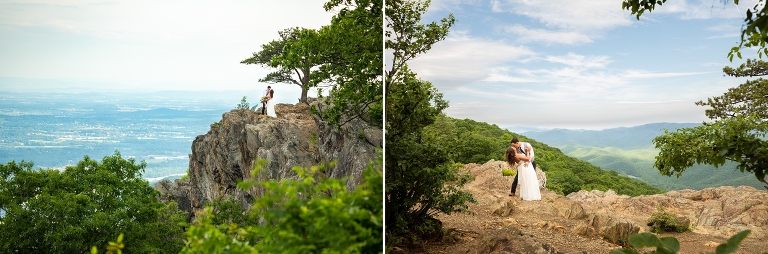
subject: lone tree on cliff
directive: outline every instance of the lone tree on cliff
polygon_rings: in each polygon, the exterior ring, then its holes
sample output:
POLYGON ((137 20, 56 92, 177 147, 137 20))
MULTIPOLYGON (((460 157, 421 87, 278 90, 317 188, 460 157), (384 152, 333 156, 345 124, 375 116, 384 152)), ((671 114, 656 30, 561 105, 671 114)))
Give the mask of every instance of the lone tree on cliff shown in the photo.
POLYGON ((316 49, 312 46, 312 42, 317 40, 318 34, 315 30, 296 27, 285 29, 279 32, 280 39, 262 45, 262 50, 258 52, 254 52, 252 57, 246 59, 240 62, 246 64, 258 64, 264 67, 270 67, 276 69, 259 80, 259 82, 296 84, 303 90, 299 101, 306 103, 309 88, 316 86, 317 84, 311 82, 312 68, 319 65, 320 58, 316 49))

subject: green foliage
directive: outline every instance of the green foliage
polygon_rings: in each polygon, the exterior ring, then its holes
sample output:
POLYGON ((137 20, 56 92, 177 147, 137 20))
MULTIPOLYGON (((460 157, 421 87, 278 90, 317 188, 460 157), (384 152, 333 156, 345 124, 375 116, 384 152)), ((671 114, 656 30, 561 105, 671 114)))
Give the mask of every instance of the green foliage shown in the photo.
MULTIPOLYGON (((586 184, 583 180, 574 174, 570 171, 564 170, 553 170, 547 173, 547 188, 550 190, 562 195, 567 195, 573 192, 577 192, 586 184)), ((594 185, 591 189, 604 189, 599 185, 594 185)))
POLYGON ((322 63, 311 82, 316 83, 327 83, 331 84, 328 108, 321 112, 321 116, 332 124, 339 126, 354 119, 360 119, 373 126, 383 127, 383 96, 382 89, 383 55, 382 20, 383 0, 332 0, 323 5, 327 11, 332 10, 337 13, 332 19, 330 24, 319 29, 317 40, 311 44, 319 49, 322 63))
MULTIPOLYGON (((110 241, 107 246, 107 250, 106 253, 109 254, 122 254, 122 250, 126 247, 125 246, 123 242, 123 234, 120 234, 115 242, 110 241)), ((91 254, 97 254, 98 250, 96 246, 92 246, 92 247, 90 251, 91 254)))
MULTIPOLYGON (((765 170, 768 166, 768 141, 766 137, 768 133, 768 84, 763 78, 746 82, 735 88, 731 88, 721 96, 710 98, 706 102, 700 101, 695 104, 702 106, 711 106, 705 112, 707 117, 715 121, 695 127, 679 129, 674 132, 665 131, 663 135, 656 137, 653 141, 660 151, 654 166, 664 175, 669 176, 673 175, 680 176, 684 170, 696 164, 709 164, 717 167, 725 164, 726 160, 738 163, 737 168, 743 172, 753 172, 759 181, 765 182, 766 174, 765 170)), ((756 73, 760 74, 758 69, 765 64, 761 61, 753 62, 749 61, 737 69, 723 68, 727 74, 737 77, 756 73)))
MULTIPOLYGON (((237 105, 236 105, 235 109, 244 109, 257 110, 255 109, 259 106, 257 105, 250 107, 249 103, 247 101, 247 96, 243 96, 240 103, 237 105)), ((216 124, 215 122, 214 124, 216 124)))
MULTIPOLYGON (((757 51, 759 58, 764 54, 768 57, 768 48, 765 46, 768 41, 768 30, 764 28, 768 27, 768 10, 765 0, 760 0, 755 2, 754 7, 746 9, 744 23, 742 27, 739 45, 732 47, 727 57, 732 61, 734 56, 742 58, 740 50, 746 48, 759 47, 757 51)), ((657 6, 661 6, 667 0, 624 0, 622 4, 622 9, 628 10, 639 19, 644 12, 652 12, 657 6)), ((734 4, 738 5, 740 0, 733 0, 734 4)), ((723 2, 727 4, 727 0, 723 2)))
POLYGON ((386 171, 386 225, 388 245, 399 245, 407 241, 415 242, 419 238, 439 237, 443 235, 442 224, 433 217, 439 213, 450 214, 454 212, 469 212, 467 203, 476 202, 470 193, 460 189, 472 178, 469 174, 459 174, 459 168, 453 162, 445 140, 430 139, 425 127, 434 123, 437 117, 448 104, 430 82, 419 79, 408 67, 407 62, 420 54, 427 52, 433 44, 444 39, 455 21, 451 15, 441 21, 439 25, 435 22, 427 24, 421 23, 421 18, 429 6, 429 1, 395 0, 386 2, 386 48, 393 52, 391 69, 386 71, 384 92, 387 99, 386 108, 386 157, 388 161, 386 171))
POLYGON ((667 232, 685 232, 690 231, 689 225, 684 225, 678 221, 677 216, 671 213, 666 212, 664 208, 660 205, 659 205, 656 212, 654 212, 647 222, 647 225, 650 226, 650 232, 658 233, 667 232))
MULTIPOLYGON (((265 191, 263 197, 256 199, 251 210, 244 214, 245 222, 238 226, 239 204, 233 207, 230 219, 215 219, 223 213, 214 215, 214 209, 208 206, 187 233, 187 244, 181 253, 220 253, 224 252, 243 253, 374 253, 381 252, 383 238, 382 234, 383 218, 382 210, 383 184, 381 170, 381 157, 376 162, 372 162, 364 172, 364 182, 353 192, 345 189, 345 179, 325 178, 320 172, 324 166, 317 166, 310 168, 293 168, 299 176, 299 180, 274 180, 259 182, 247 180, 238 184, 239 188, 248 189, 258 186, 263 187, 265 191)), ((254 166, 254 176, 266 162, 260 159, 254 166)))
POLYGON ((134 159, 123 159, 118 151, 112 156, 105 156, 100 163, 86 156, 75 166, 69 166, 63 171, 47 169, 32 170, 32 163, 23 162, 19 164, 12 162, 0 166, 0 209, 5 215, 0 218, 0 252, 5 253, 19 252, 24 253, 52 252, 57 253, 79 253, 88 251, 91 246, 103 246, 119 232, 124 232, 127 240, 126 251, 137 253, 162 252, 166 253, 177 252, 182 246, 183 228, 177 224, 185 220, 186 214, 178 210, 175 203, 165 204, 159 202, 157 198, 158 194, 142 177, 146 163, 136 164, 134 159))
MULTIPOLYGON (((441 146, 428 142, 421 130, 432 122, 448 104, 429 82, 419 80, 406 68, 399 80, 393 83, 393 89, 387 97, 387 114, 386 157, 388 161, 386 171, 386 206, 387 235, 391 235, 388 244, 395 244, 402 239, 412 239, 407 234, 420 234, 424 236, 441 235, 437 232, 427 232, 415 229, 429 223, 437 213, 468 212, 467 202, 476 202, 471 194, 460 189, 471 179, 469 174, 459 174, 459 168, 454 166, 447 151, 441 146)), ((425 229, 442 229, 439 227, 426 227, 425 229)))
POLYGON ((207 202, 205 207, 211 207, 211 212, 215 215, 210 218, 214 225, 227 225, 231 224, 244 225, 253 225, 257 223, 256 218, 249 215, 247 209, 237 200, 233 198, 227 199, 219 199, 212 202, 207 202))
POLYGON ((506 169, 502 169, 502 175, 505 176, 515 176, 517 174, 517 170, 512 170, 508 169, 504 168, 506 169))
MULTIPOLYGON (((637 249, 648 247, 656 247, 654 251, 646 252, 649 254, 676 254, 680 249, 680 245, 678 240, 673 237, 666 237, 659 239, 656 235, 649 233, 639 233, 641 234, 636 234, 629 237, 629 242, 631 246, 637 249)), ((717 246, 715 254, 729 254, 735 252, 738 248, 741 242, 748 236, 751 231, 749 230, 745 230, 733 236, 727 242, 717 246)), ((639 254, 639 252, 633 249, 625 249, 619 250, 612 250, 611 254, 639 254)))
POLYGON ((181 180, 185 180, 189 179, 189 168, 187 168, 186 172, 181 178, 181 180))

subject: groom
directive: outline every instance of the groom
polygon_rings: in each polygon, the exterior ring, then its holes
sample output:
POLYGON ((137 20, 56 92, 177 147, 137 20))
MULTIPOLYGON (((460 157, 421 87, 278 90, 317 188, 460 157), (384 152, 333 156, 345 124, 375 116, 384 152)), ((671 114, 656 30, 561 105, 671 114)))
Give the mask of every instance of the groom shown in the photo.
MULTIPOLYGON (((266 114, 265 112, 267 104, 267 101, 262 102, 263 105, 262 110, 262 115, 266 114)), ((271 86, 268 86, 266 90, 264 90, 263 97, 266 96, 268 96, 270 89, 271 91, 271 86)))
MULTIPOLYGON (((519 142, 519 141, 516 137, 511 140, 511 146, 515 147, 516 151, 520 153, 527 155, 530 153, 530 158, 531 158, 530 162, 533 166, 535 170, 536 168, 536 160, 535 162, 533 147, 527 142, 519 142)), ((511 188, 511 192, 510 196, 515 196, 515 192, 518 184, 518 180, 519 172, 516 174, 511 188)), ((527 162, 525 162, 527 167, 527 162)))

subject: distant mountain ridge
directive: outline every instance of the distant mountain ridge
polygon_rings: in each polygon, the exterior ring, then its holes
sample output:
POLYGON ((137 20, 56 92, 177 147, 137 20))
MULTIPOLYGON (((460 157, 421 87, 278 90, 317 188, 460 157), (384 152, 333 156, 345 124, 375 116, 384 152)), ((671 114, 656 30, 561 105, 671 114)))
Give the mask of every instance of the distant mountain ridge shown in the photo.
POLYGON ((597 131, 591 130, 579 130, 557 129, 541 131, 526 132, 524 135, 558 148, 565 154, 591 163, 606 170, 615 170, 620 174, 634 178, 661 189, 672 190, 693 189, 698 190, 711 187, 730 186, 740 186, 744 185, 762 189, 764 185, 751 174, 737 171, 735 163, 729 162, 719 168, 709 165, 696 165, 687 169, 680 178, 660 175, 657 169, 653 167, 658 151, 651 141, 656 137, 663 134, 665 129, 672 131, 680 128, 695 127, 701 123, 653 123, 638 126, 615 128, 597 131))
POLYGON ((637 149, 646 147, 650 145, 653 138, 662 134, 664 129, 672 131, 678 128, 686 128, 701 125, 701 123, 652 123, 631 127, 621 127, 602 130, 598 131, 592 130, 583 130, 555 129, 544 131, 536 131, 524 132, 523 134, 530 137, 553 146, 559 147, 567 145, 573 145, 606 148, 604 147, 611 147, 623 149, 637 149))

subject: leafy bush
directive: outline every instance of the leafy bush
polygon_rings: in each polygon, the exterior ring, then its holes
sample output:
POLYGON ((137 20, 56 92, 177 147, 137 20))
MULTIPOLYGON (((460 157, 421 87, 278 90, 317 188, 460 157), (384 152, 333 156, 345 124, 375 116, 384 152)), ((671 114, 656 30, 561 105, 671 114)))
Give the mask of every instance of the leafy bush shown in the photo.
MULTIPOLYGON (((220 253, 225 251, 235 253, 377 253, 382 251, 383 207, 382 208, 383 188, 382 172, 377 169, 381 164, 381 157, 376 162, 372 162, 364 172, 364 182, 355 191, 348 191, 345 186, 345 179, 326 178, 317 171, 322 171, 324 166, 305 168, 294 167, 293 170, 299 175, 299 180, 274 180, 259 182, 247 180, 238 184, 239 188, 248 189, 258 186, 265 188, 263 197, 256 199, 250 211, 246 212, 243 221, 237 218, 239 204, 229 203, 230 208, 228 213, 214 214, 211 206, 205 208, 194 224, 187 233, 187 244, 181 253, 220 253), (233 219, 216 219, 223 214, 229 214, 233 219), (245 225, 237 225, 238 220, 245 225)), ((254 166, 253 176, 257 173, 266 162, 260 159, 254 166)))
POLYGON ((584 181, 577 176, 571 172, 566 170, 557 170, 555 171, 549 171, 547 174, 547 188, 551 191, 553 191, 561 195, 567 195, 573 192, 577 192, 582 189, 582 185, 584 185, 584 181))
POLYGON ((505 176, 515 176, 517 174, 517 170, 512 170, 508 169, 504 168, 506 169, 502 169, 502 175, 505 176))
POLYGON ((178 224, 186 219, 186 213, 178 210, 176 203, 165 204, 158 201, 158 193, 141 177, 147 163, 136 164, 134 159, 123 159, 118 151, 112 156, 105 156, 100 163, 86 156, 75 166, 69 166, 63 171, 48 169, 32 170, 33 163, 23 162, 0 165, 0 211, 5 212, 0 219, 0 253, 85 253, 93 246, 104 246, 121 232, 125 234, 127 247, 125 251, 133 253, 167 253, 178 252, 183 245, 183 228, 178 224))
MULTIPOLYGON (((648 247, 655 247, 657 250, 646 253, 653 254, 676 254, 680 249, 680 245, 678 240, 673 237, 665 237, 660 239, 652 233, 641 233, 640 234, 636 234, 629 237, 629 242, 631 246, 637 249, 648 247)), ((733 236, 725 243, 718 245, 715 254, 727 254, 732 253, 738 250, 739 245, 747 236, 752 231, 748 230, 745 230, 733 236)), ((631 249, 624 249, 620 250, 612 250, 611 254, 639 254, 638 251, 631 249)))
POLYGON ((258 104, 253 106, 254 107, 250 107, 249 103, 247 101, 247 96, 243 96, 240 103, 234 108, 237 109, 247 109, 254 110, 254 111, 258 108, 258 104))
POLYGON ((650 226, 650 231, 655 233, 670 232, 683 232, 690 231, 689 225, 683 225, 677 218, 674 214, 666 212, 664 208, 660 205, 659 205, 656 212, 654 212, 647 222, 647 225, 650 226))

